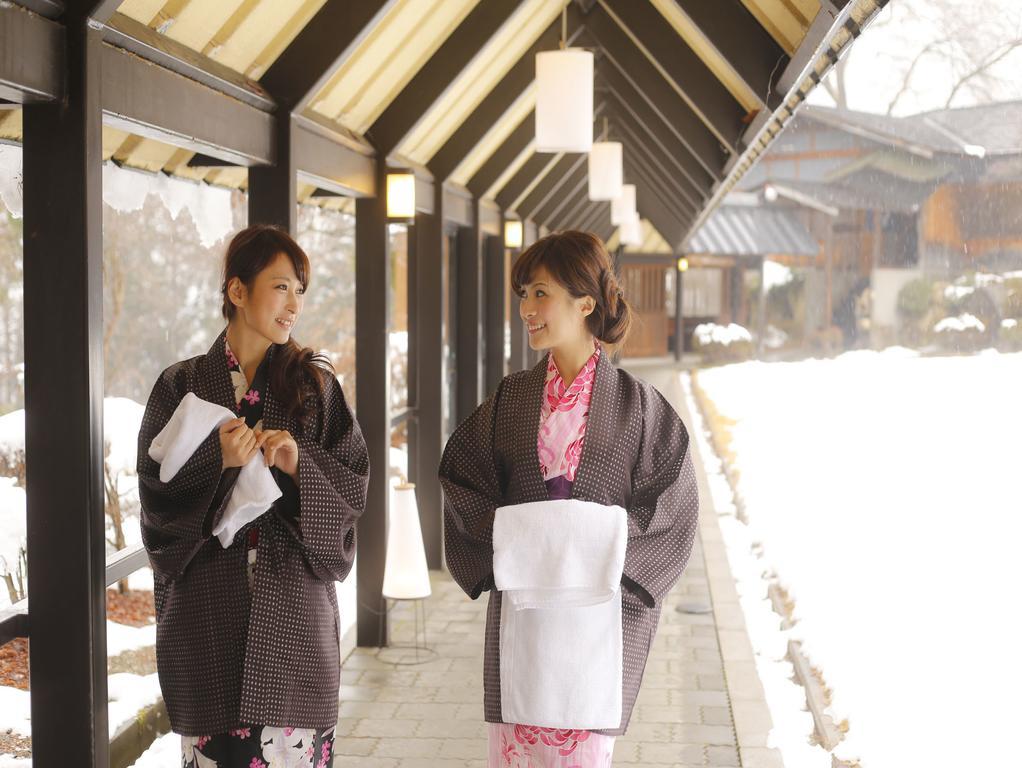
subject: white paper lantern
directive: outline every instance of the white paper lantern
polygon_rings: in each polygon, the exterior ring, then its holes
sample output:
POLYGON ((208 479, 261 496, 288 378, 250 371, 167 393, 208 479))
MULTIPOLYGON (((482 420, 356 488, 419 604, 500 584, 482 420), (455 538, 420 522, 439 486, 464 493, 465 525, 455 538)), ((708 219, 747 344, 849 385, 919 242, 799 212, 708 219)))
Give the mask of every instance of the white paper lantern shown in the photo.
POLYGON ((426 598, 431 594, 431 589, 414 488, 414 484, 404 483, 395 487, 392 493, 384 577, 382 592, 386 598, 402 600, 426 598))
POLYGON ((636 190, 634 185, 630 184, 622 184, 622 194, 611 201, 611 218, 612 224, 620 226, 626 220, 636 213, 636 190))
POLYGON ((640 246, 643 240, 641 222, 637 214, 622 221, 620 228, 620 241, 623 246, 640 246))
POLYGON ((623 180, 623 155, 622 144, 618 142, 594 142, 590 151, 588 161, 588 171, 589 199, 595 201, 611 201, 620 196, 622 192, 623 180))
POLYGON ((536 57, 537 100, 535 110, 536 133, 535 152, 588 152, 592 146, 593 114, 593 54, 586 50, 569 48, 564 50, 539 52, 536 57))

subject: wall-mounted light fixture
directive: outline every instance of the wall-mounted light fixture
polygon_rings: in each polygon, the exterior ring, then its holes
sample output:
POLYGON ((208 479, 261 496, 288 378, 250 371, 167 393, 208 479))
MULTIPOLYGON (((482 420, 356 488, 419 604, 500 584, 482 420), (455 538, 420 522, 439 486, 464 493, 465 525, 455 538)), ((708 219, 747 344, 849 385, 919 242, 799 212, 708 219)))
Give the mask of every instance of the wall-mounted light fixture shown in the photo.
POLYGON ((522 247, 523 243, 523 221, 515 219, 507 219, 504 223, 504 244, 507 249, 518 249, 522 247))
POLYGON ((416 181, 413 173, 405 170, 387 171, 386 180, 386 194, 387 216, 391 219, 415 219, 415 191, 416 181))
POLYGON ((677 261, 677 270, 680 272, 686 272, 689 268, 689 263, 687 258, 683 257, 679 257, 677 261))

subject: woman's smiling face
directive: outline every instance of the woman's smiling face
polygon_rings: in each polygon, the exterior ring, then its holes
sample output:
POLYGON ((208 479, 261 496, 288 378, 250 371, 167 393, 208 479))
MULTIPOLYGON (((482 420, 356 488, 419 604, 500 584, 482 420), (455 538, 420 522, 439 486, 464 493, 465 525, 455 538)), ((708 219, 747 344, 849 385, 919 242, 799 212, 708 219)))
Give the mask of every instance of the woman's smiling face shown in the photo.
POLYGON ((282 251, 254 279, 251 286, 247 287, 236 277, 229 288, 231 299, 238 308, 240 319, 251 329, 275 344, 282 344, 287 342, 302 310, 304 299, 304 287, 295 272, 291 259, 282 251))
POLYGON ((588 333, 585 323, 586 316, 593 311, 594 301, 589 296, 578 298, 572 297, 565 287, 554 280, 544 266, 540 265, 536 269, 529 282, 522 285, 520 297, 520 315, 527 328, 530 347, 534 350, 543 350, 577 343, 585 339, 588 333))

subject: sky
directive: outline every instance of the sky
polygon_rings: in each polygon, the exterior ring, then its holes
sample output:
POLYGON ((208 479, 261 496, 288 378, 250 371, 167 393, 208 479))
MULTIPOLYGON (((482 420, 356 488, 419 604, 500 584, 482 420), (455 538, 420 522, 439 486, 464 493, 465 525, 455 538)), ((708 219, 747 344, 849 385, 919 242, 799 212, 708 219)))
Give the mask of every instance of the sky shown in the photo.
MULTIPOLYGON (((891 113, 901 116, 945 107, 952 85, 968 67, 963 54, 967 52, 976 60, 996 52, 1004 45, 1016 40, 1020 45, 990 69, 992 76, 977 88, 966 86, 955 96, 952 106, 968 106, 991 101, 1022 99, 1022 0, 892 0, 847 52, 847 83, 850 109, 885 114, 915 61, 919 59, 909 79, 909 86, 891 113)), ((808 98, 810 104, 834 105, 834 101, 823 87, 817 87, 808 98)))

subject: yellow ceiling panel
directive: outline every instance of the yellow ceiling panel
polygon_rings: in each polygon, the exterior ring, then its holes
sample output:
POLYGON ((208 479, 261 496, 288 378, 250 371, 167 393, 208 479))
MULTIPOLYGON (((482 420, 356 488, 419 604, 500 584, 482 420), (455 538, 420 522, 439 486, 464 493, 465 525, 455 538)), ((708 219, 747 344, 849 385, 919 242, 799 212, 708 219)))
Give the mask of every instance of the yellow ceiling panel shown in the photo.
POLYGON ((113 154, 113 160, 126 166, 151 172, 160 172, 178 150, 176 147, 156 141, 135 136, 129 136, 113 154))
POLYGON ((534 81, 526 90, 501 116, 456 168, 452 175, 452 180, 464 186, 468 181, 491 156, 536 106, 536 86, 534 81))
POLYGON ((738 74, 727 60, 674 0, 652 0, 652 4, 671 25, 688 46, 693 50, 747 112, 757 111, 763 107, 757 95, 738 74))
POLYGON ((22 109, 0 110, 0 139, 11 140, 21 142, 23 135, 22 109))
POLYGON ((164 6, 168 4, 166 0, 124 0, 117 9, 118 12, 127 16, 143 24, 148 25, 154 19, 164 6))
POLYGON ((322 5, 325 0, 244 0, 223 26, 207 44, 203 52, 214 60, 250 77, 258 78, 322 5))
POLYGON ((401 154, 423 164, 427 163, 444 143, 487 95, 550 24, 556 20, 567 0, 525 0, 492 38, 485 43, 465 69, 450 85, 429 111, 420 120, 397 150, 401 154))
POLYGON ((496 196, 534 153, 535 149, 535 143, 533 139, 529 144, 509 165, 488 190, 482 195, 483 199, 493 200, 496 196))
POLYGON ((743 4, 789 55, 793 54, 801 43, 810 25, 819 11, 819 0, 742 0, 743 4))
POLYGON ((111 159, 117 151, 131 136, 129 133, 103 124, 102 131, 102 149, 104 161, 111 159))
POLYGON ((211 169, 205 178, 205 182, 219 186, 234 188, 243 188, 247 187, 247 168, 241 167, 233 166, 211 169))
POLYGON ((370 32, 312 102, 312 109, 362 135, 366 131, 473 8, 478 0, 400 0, 370 32))
POLYGON ((161 20, 158 26, 163 29, 166 36, 197 51, 202 51, 214 36, 241 7, 243 0, 178 0, 167 4, 159 15, 161 20))

